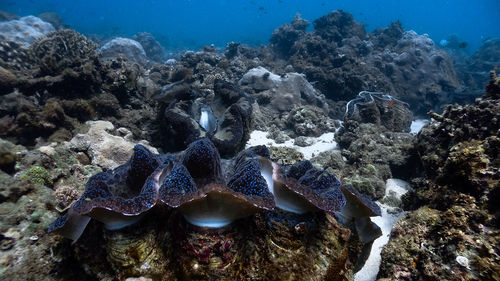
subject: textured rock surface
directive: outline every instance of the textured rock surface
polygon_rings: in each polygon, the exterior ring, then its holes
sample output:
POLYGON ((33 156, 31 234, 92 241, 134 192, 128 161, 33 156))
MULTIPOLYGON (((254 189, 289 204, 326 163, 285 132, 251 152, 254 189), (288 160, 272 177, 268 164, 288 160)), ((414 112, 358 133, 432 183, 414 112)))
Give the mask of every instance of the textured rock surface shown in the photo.
POLYGON ((346 106, 346 113, 343 120, 352 120, 364 123, 369 123, 385 126, 388 130, 398 132, 410 132, 411 123, 413 119, 413 115, 407 103, 394 98, 392 96, 378 92, 373 92, 361 91, 355 99, 349 101, 346 106))
MULTIPOLYGON (((92 164, 105 168, 113 168, 122 163, 126 162, 132 153, 135 144, 132 133, 128 130, 124 128, 116 128, 110 121, 89 121, 85 123, 88 127, 88 131, 82 134, 78 134, 69 142, 73 150, 85 152, 90 157, 92 164)), ((140 143, 146 146, 155 153, 157 153, 156 149, 149 146, 147 141, 140 141, 140 143)))
POLYGON ((418 189, 406 198, 407 208, 416 209, 397 224, 382 255, 382 266, 378 277, 397 278, 447 280, 496 280, 499 276, 498 258, 500 233, 498 226, 498 206, 500 190, 498 165, 500 141, 498 137, 500 127, 499 88, 500 78, 492 73, 487 94, 473 104, 464 106, 448 106, 442 115, 431 113, 432 120, 418 136, 417 148, 421 156, 422 163, 428 179, 413 180, 418 189))
POLYGON ((416 163, 413 150, 413 143, 416 137, 408 133, 393 132, 386 129, 385 127, 368 123, 359 123, 355 121, 346 121, 335 136, 341 150, 341 154, 346 160, 347 166, 339 166, 338 157, 331 159, 332 163, 325 163, 325 168, 328 167, 343 174, 344 181, 354 187, 359 191, 369 195, 373 198, 380 198, 384 196, 385 190, 385 181, 389 178, 397 178, 408 179, 416 173, 416 163))
POLYGON ((101 169, 92 165, 81 165, 76 159, 76 152, 70 150, 68 145, 54 144, 39 149, 29 150, 20 146, 10 146, 9 150, 16 153, 17 159, 14 174, 6 174, 0 170, 0 239, 1 243, 0 252, 0 270, 2 278, 11 279, 66 280, 70 279, 89 280, 85 273, 73 259, 68 251, 69 244, 46 234, 46 230, 49 224, 57 215, 58 210, 62 211, 69 203, 83 192, 83 184, 90 175, 101 169), (70 185, 72 194, 66 191, 70 185))

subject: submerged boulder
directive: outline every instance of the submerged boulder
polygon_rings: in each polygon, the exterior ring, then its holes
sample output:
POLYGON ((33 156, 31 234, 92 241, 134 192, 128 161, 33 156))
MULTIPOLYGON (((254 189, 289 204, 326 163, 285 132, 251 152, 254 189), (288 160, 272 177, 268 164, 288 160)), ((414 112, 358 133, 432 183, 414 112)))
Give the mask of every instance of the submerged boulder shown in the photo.
POLYGON ((105 44, 101 47, 99 49, 100 58, 105 59, 111 59, 121 54, 129 60, 136 63, 143 64, 147 63, 147 58, 146 53, 142 45, 138 42, 134 40, 126 38, 119 37, 113 39, 105 44))
POLYGON ((148 58, 153 61, 158 62, 163 62, 165 58, 165 51, 164 49, 158 41, 154 38, 152 34, 145 32, 140 32, 133 36, 133 39, 140 43, 142 46, 148 58))

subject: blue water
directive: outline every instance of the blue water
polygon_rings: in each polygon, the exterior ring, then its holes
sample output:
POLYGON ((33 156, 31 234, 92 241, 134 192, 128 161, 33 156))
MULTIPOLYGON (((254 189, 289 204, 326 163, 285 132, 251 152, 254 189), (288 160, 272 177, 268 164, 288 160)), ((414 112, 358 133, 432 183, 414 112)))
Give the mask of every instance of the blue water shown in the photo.
POLYGON ((167 49, 196 49, 204 45, 212 44, 223 47, 230 41, 236 41, 254 45, 267 44, 272 31, 282 24, 290 22, 296 13, 300 13, 307 20, 312 21, 334 9, 342 9, 353 14, 356 20, 365 23, 367 31, 386 26, 396 20, 400 20, 406 30, 412 29, 419 33, 428 33, 436 43, 454 33, 469 44, 469 52, 478 48, 483 40, 492 37, 500 37, 500 0, 391 0, 383 1, 371 0, 365 1, 289 0, 254 0, 248 1, 222 0, 216 1, 200 0, 178 1, 141 1, 137 0, 115 1, 77 0, 73 1, 61 0, 36 1, 32 0, 0 0, 0 9, 23 16, 31 14, 36 15, 43 12, 56 12, 61 16, 64 22, 81 33, 108 36, 124 36, 129 37, 138 32, 145 31, 152 33, 167 49))

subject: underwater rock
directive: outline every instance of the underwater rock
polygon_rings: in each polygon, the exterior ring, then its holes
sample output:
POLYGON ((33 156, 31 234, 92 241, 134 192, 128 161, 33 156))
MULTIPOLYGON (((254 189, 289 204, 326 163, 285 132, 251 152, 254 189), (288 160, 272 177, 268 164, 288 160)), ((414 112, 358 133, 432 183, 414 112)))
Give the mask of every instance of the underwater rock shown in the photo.
MULTIPOLYGON (((31 57, 27 48, 23 47, 22 44, 9 40, 0 34, 0 66, 12 72, 17 71, 28 71, 33 68, 33 62, 31 57)), ((1 91, 3 93, 9 93, 1 91)))
POLYGON ((458 192, 472 195, 479 199, 489 201, 490 206, 494 207, 493 198, 483 197, 487 194, 494 196, 493 190, 498 188, 490 180, 498 174, 498 169, 494 164, 498 158, 498 130, 500 126, 500 106, 498 102, 500 96, 498 76, 492 71, 490 82, 487 87, 488 92, 473 104, 464 106, 447 106, 442 115, 435 113, 430 114, 433 120, 425 126, 419 135, 416 147, 421 156, 422 164, 427 176, 438 184, 443 185, 458 192))
POLYGON ((331 132, 335 131, 336 127, 336 123, 327 116, 324 110, 315 106, 309 105, 304 105, 304 106, 295 108, 291 110, 286 121, 287 126, 294 132, 296 136, 303 136, 318 137, 327 132, 331 132))
POLYGON ((379 198, 383 197, 385 189, 385 181, 389 178, 395 178, 408 179, 418 173, 417 167, 419 163, 413 148, 415 136, 409 133, 397 132, 390 131, 383 126, 366 123, 359 123, 355 121, 348 120, 343 123, 343 125, 335 135, 335 138, 342 150, 341 153, 346 160, 346 166, 339 167, 338 160, 332 159, 333 162, 323 163, 322 167, 326 169, 329 167, 337 173, 342 173, 342 177, 345 183, 352 186, 362 193, 370 195, 373 198, 379 198))
MULTIPOLYGON (((105 248, 106 252, 97 255, 108 257, 101 262, 109 262, 112 266, 105 270, 106 274, 117 275, 122 279, 139 275, 147 277, 168 277, 174 280, 186 278, 197 278, 225 280, 250 280, 259 276, 271 278, 289 262, 302 266, 286 272, 305 281, 311 272, 325 278, 337 274, 348 276, 352 274, 348 260, 357 258, 349 255, 350 231, 340 226, 331 215, 344 209, 345 201, 339 179, 324 171, 313 168, 310 162, 300 162, 289 167, 280 167, 269 160, 269 152, 265 146, 252 147, 242 151, 232 159, 222 159, 210 139, 204 138, 190 144, 185 151, 177 154, 158 155, 150 152, 143 146, 136 145, 132 156, 127 163, 116 168, 92 176, 87 183, 85 192, 70 208, 68 212, 52 223, 49 229, 77 241, 88 224, 87 229, 75 248, 89 247, 90 235, 105 238, 96 240, 94 251, 105 248), (107 230, 101 230, 88 222, 91 217, 103 223, 107 230), (135 227, 125 227, 143 218, 135 227), (129 251, 137 252, 134 256, 127 255, 129 251), (249 270, 240 272, 241 265, 249 270), (159 268, 152 265, 159 263, 164 264, 159 268)), ((81 255, 79 259, 90 266, 89 270, 95 274, 102 271, 101 266, 93 266, 89 256, 81 255)))
MULTIPOLYGON (((476 97, 480 95, 484 92, 484 85, 489 83, 489 71, 500 65, 500 39, 489 39, 484 42, 474 54, 463 61, 459 65, 457 62, 456 66, 461 79, 467 88, 466 92, 470 92, 474 93, 473 97, 476 97)), ((468 96, 468 102, 473 102, 472 98, 468 96)))
POLYGON ((328 105, 323 95, 316 91, 314 87, 307 81, 304 75, 297 73, 288 73, 282 76, 277 75, 260 66, 249 70, 238 82, 245 90, 248 90, 257 101, 261 109, 266 108, 265 116, 269 115, 267 123, 275 122, 276 117, 282 114, 307 105, 315 106, 321 108, 326 114, 328 111, 328 105))
POLYGON ((408 104, 397 99, 389 95, 378 92, 371 92, 363 91, 358 94, 358 97, 348 102, 346 106, 345 120, 352 120, 364 123, 371 123, 381 125, 394 132, 410 132, 411 123, 413 119, 413 115, 409 108, 408 104))
POLYGON ((138 42, 134 40, 127 38, 117 37, 108 42, 99 48, 99 52, 100 58, 105 59, 112 59, 120 54, 124 56, 129 60, 136 63, 143 65, 147 63, 147 58, 146 53, 142 45, 138 42))
MULTIPOLYGON (((85 152, 90 158, 92 164, 105 168, 113 168, 126 161, 129 157, 136 142, 134 142, 132 133, 128 130, 124 128, 116 128, 110 121, 87 121, 88 131, 85 133, 81 133, 76 135, 71 139, 70 144, 71 148, 77 151, 85 152)), ((148 142, 143 140, 139 142, 139 143, 148 147, 153 153, 157 153, 156 149, 148 145, 148 142)))
POLYGON ((37 17, 33 16, 25 16, 18 19, 2 22, 0 22, 0 33, 7 39, 15 42, 23 46, 23 47, 28 48, 32 42, 41 37, 55 30, 53 26, 49 23, 44 21, 37 17))
POLYGON ((371 40, 373 43, 373 47, 381 50, 387 47, 391 47, 396 45, 398 40, 403 36, 404 30, 400 21, 396 21, 391 23, 388 27, 384 28, 378 28, 373 31, 370 35, 371 40))
POLYGON ((147 57, 151 60, 157 62, 163 62, 165 58, 165 51, 164 49, 158 41, 156 41, 152 34, 145 32, 141 32, 136 34, 131 38, 133 39, 141 44, 145 52, 147 57))
POLYGON ((366 33, 363 25, 355 21, 350 13, 340 10, 335 10, 328 13, 328 14, 317 19, 313 22, 315 33, 324 38, 331 41, 340 42, 345 38, 356 36, 361 39, 365 39, 366 33))
POLYGON ((13 150, 13 148, 15 145, 7 141, 0 139, 0 169, 6 173, 11 174, 14 172, 16 163, 18 159, 16 158, 18 158, 13 150))
POLYGON ((66 29, 47 34, 45 38, 36 41, 31 45, 31 50, 38 63, 40 68, 38 76, 43 76, 47 75, 54 76, 62 74, 62 72, 68 68, 72 69, 76 72, 84 70, 85 64, 89 64, 91 66, 96 63, 97 55, 96 50, 97 46, 93 41, 89 40, 84 36, 70 29, 66 29))
POLYGON ((459 278, 466 280, 498 280, 498 247, 500 239, 498 224, 499 203, 498 165, 500 141, 498 134, 500 118, 498 76, 492 71, 490 82, 487 87, 487 93, 472 104, 464 106, 454 105, 447 106, 442 115, 430 112, 432 119, 419 134, 416 145, 426 178, 414 179, 416 189, 404 198, 405 207, 414 211, 399 221, 392 233, 389 243, 382 252, 382 260, 379 278, 392 278, 404 275, 412 279, 428 279, 455 280, 459 278), (465 268, 460 262, 463 256, 471 262, 465 268))
POLYGON ((0 92, 3 94, 10 93, 14 88, 16 84, 16 77, 13 73, 6 69, 0 66, 0 92))

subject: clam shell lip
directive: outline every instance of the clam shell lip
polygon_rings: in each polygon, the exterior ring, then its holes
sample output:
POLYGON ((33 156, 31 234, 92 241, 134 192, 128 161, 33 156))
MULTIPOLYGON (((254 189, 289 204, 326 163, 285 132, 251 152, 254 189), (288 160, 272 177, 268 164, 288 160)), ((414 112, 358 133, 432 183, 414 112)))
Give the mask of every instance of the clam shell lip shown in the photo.
POLYGON ((261 166, 258 160, 269 151, 261 147, 257 147, 242 151, 231 161, 221 160, 216 148, 209 139, 203 138, 191 144, 185 151, 181 158, 182 162, 175 163, 172 167, 166 167, 158 178, 159 182, 159 200, 171 208, 182 208, 184 204, 195 204, 195 202, 206 204, 203 199, 214 197, 222 200, 217 204, 213 204, 204 209, 209 213, 226 205, 233 205, 238 208, 231 200, 239 201, 247 209, 252 204, 254 208, 270 210, 274 208, 273 194, 269 192, 266 180, 261 174, 261 166), (223 167, 227 176, 222 172, 223 167))
POLYGON ((361 91, 356 98, 352 99, 347 103, 346 108, 345 116, 349 117, 353 114, 354 110, 357 105, 367 105, 372 103, 376 100, 388 102, 390 101, 396 103, 401 104, 406 107, 409 107, 409 104, 399 100, 395 98, 390 95, 379 92, 361 91))
MULTIPOLYGON (((274 165, 273 179, 282 184, 292 192, 318 209, 322 210, 331 214, 344 208, 346 204, 345 198, 339 188, 341 184, 337 179, 329 188, 322 190, 314 189, 300 182, 300 179, 296 179, 292 177, 287 177, 285 172, 276 164, 274 165)), ((327 172, 317 170, 316 172, 326 173, 330 176, 334 177, 327 172)))
MULTIPOLYGON (((85 192, 75 203, 72 208, 77 214, 84 215, 90 214, 95 209, 102 209, 118 213, 124 216, 136 216, 152 208, 156 203, 158 196, 158 186, 154 179, 159 177, 159 170, 157 169, 148 177, 139 194, 131 198, 125 198, 113 195, 107 188, 107 180, 114 180, 114 176, 113 172, 104 172, 96 174, 88 181, 85 192)), ((117 182, 118 185, 125 185, 125 180, 117 182)))
POLYGON ((238 219, 247 217, 261 210, 270 210, 274 209, 274 202, 272 198, 253 198, 249 199, 248 196, 227 189, 226 186, 214 184, 206 186, 195 194, 190 195, 187 199, 179 205, 179 209, 189 223, 202 227, 207 227, 211 228, 224 226, 238 219))
POLYGON ((85 229, 91 218, 87 216, 83 216, 76 213, 71 209, 63 215, 59 217, 53 222, 49 225, 48 232, 50 233, 54 232, 64 236, 74 241, 73 244, 79 238, 85 229))
POLYGON ((246 205, 245 208, 250 205, 258 209, 269 210, 274 209, 274 201, 272 196, 263 197, 257 196, 250 196, 231 190, 225 184, 211 183, 213 184, 208 184, 197 190, 191 193, 187 193, 182 196, 175 196, 177 197, 170 196, 168 197, 160 191, 160 201, 170 207, 175 208, 182 207, 186 204, 190 204, 201 203, 201 200, 212 195, 218 194, 217 198, 224 197, 225 200, 220 201, 220 206, 231 201, 228 200, 234 200, 246 205))
POLYGON ((353 205, 352 208, 355 208, 357 213, 364 213, 368 216, 381 216, 381 209, 375 202, 365 195, 360 193, 356 190, 350 186, 346 185, 342 185, 341 188, 342 192, 346 198, 349 202, 349 205, 353 205))

